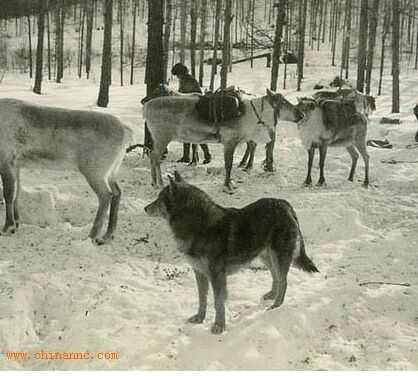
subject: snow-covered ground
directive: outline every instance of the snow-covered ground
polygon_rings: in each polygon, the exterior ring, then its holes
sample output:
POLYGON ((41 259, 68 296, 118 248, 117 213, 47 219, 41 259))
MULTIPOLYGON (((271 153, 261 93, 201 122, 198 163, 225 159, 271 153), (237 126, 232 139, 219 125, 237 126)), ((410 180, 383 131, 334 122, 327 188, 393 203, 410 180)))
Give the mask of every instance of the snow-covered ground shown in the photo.
MULTIPOLYGON (((418 161, 418 149, 407 146, 413 143, 417 124, 411 110, 417 99, 418 76, 412 70, 401 75, 401 125, 380 125, 377 120, 390 114, 390 76, 385 76, 384 95, 377 99, 377 109, 369 124, 369 138, 388 138, 394 149, 369 148, 371 159, 371 186, 367 190, 361 187, 364 170, 360 159, 354 184, 347 181, 350 159, 344 148, 329 149, 326 165, 327 186, 323 188, 303 188, 307 158, 294 124, 280 124, 275 152, 276 173, 266 175, 260 166, 265 149, 258 149, 254 171, 250 175, 234 167, 233 175, 239 187, 233 196, 221 192, 223 177, 222 146, 210 146, 215 160, 206 167, 200 165, 194 168, 175 163, 181 152, 181 144, 172 143, 162 170, 172 172, 176 167, 187 180, 203 189, 222 205, 241 207, 261 197, 285 198, 295 207, 305 236, 308 253, 320 270, 320 274, 310 275, 291 268, 286 302, 278 310, 266 311, 268 304, 260 298, 270 288, 270 274, 259 262, 229 278, 229 299, 227 305, 227 332, 219 337, 210 334, 210 325, 214 316, 211 296, 207 321, 202 325, 190 325, 185 320, 196 311, 197 297, 193 273, 175 246, 165 222, 146 217, 142 208, 158 194, 150 186, 149 162, 134 151, 127 156, 121 170, 122 200, 119 227, 115 240, 106 246, 96 247, 86 239, 97 205, 95 196, 79 174, 31 168, 22 171, 23 194, 21 206, 25 223, 14 237, 0 237, 0 352, 27 351, 33 358, 23 361, 11 361, 0 357, 0 368, 9 369, 412 369, 418 369, 418 233, 418 164, 404 162, 393 165, 381 160, 418 161), (118 360, 38 360, 33 357, 40 352, 118 352, 118 360), (395 285, 359 285, 369 281, 409 283, 410 287, 395 285)), ((98 83, 67 79, 60 85, 45 82, 43 96, 32 95, 28 79, 7 75, 0 87, 0 97, 15 97, 43 104, 95 110, 98 83)), ((144 85, 113 87, 108 112, 115 114, 132 127, 138 140, 142 140, 143 130, 140 101, 144 94, 144 85)), ((245 64, 235 67, 229 81, 252 93, 263 94, 269 82, 269 71, 258 61, 253 71, 245 64)), ((330 80, 338 72, 308 56, 303 95, 320 79, 330 80)), ((294 102, 298 94, 290 89, 284 92, 294 102)), ((236 163, 244 150, 241 146, 236 157, 236 163)), ((293 79, 288 82, 288 88, 295 88, 293 79)), ((315 159, 314 176, 319 173, 315 159)))

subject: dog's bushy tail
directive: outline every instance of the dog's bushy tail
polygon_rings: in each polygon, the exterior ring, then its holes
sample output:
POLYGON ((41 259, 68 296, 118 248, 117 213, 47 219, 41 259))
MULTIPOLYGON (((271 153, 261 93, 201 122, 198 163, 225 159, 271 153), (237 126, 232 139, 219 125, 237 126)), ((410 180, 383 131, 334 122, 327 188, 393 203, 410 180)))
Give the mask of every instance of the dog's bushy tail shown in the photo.
POLYGON ((302 235, 299 230, 300 236, 300 251, 299 256, 295 259, 294 264, 296 267, 304 271, 312 273, 319 272, 319 271, 315 265, 312 261, 306 254, 304 240, 302 235))

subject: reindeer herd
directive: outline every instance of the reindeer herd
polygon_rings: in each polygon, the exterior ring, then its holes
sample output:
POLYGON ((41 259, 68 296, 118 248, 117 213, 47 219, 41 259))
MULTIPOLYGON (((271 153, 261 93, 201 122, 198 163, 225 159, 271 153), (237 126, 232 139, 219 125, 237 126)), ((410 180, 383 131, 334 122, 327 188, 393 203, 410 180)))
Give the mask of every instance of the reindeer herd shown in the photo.
MULTIPOLYGON (((162 187, 161 159, 168 144, 172 141, 195 143, 221 143, 224 148, 225 179, 223 190, 230 194, 235 190, 231 180, 234 153, 237 146, 242 143, 247 143, 247 150, 240 165, 251 169, 257 144, 266 144, 275 138, 275 124, 280 121, 293 122, 297 124, 302 142, 308 153, 308 170, 304 185, 312 185, 311 171, 315 151, 318 147, 320 158, 319 187, 325 183, 324 166, 328 146, 344 146, 353 160, 348 179, 353 182, 358 156, 362 156, 365 166, 364 187, 369 185, 369 157, 366 146, 368 112, 375 105, 371 99, 353 89, 345 90, 340 89, 335 91, 320 90, 312 98, 300 98, 297 104, 292 104, 283 95, 267 90, 266 95, 242 100, 245 111, 240 117, 214 123, 202 120, 195 107, 201 95, 194 94, 166 96, 152 99, 144 105, 143 114, 153 140, 153 149, 150 153, 151 181, 153 186, 162 187)), ((19 190, 19 168, 29 161, 43 165, 52 161, 64 168, 77 169, 85 178, 98 197, 98 209, 89 237, 99 245, 112 239, 116 227, 121 191, 116 178, 127 147, 131 144, 132 134, 130 129, 113 116, 103 113, 39 106, 15 99, 0 99, 0 175, 2 179, 6 213, 3 235, 14 233, 19 225, 18 200, 19 190), (109 221, 106 233, 102 231, 108 212, 109 221)), ((267 162, 272 160, 272 151, 267 148, 267 162)))

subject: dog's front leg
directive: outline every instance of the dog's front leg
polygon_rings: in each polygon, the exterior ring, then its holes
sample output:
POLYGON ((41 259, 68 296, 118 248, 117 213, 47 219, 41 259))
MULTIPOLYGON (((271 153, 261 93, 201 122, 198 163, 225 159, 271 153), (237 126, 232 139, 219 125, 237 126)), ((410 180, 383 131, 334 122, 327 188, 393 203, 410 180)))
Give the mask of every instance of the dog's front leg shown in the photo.
POLYGON ((187 320, 191 323, 202 323, 206 316, 207 303, 207 299, 209 284, 208 278, 202 273, 198 271, 194 270, 196 280, 198 289, 199 305, 198 313, 187 320))
POLYGON ((214 295, 215 313, 215 321, 211 329, 212 333, 217 334, 222 333, 225 329, 225 303, 227 296, 226 279, 226 275, 224 271, 217 272, 212 270, 210 276, 211 283, 213 290, 214 295))

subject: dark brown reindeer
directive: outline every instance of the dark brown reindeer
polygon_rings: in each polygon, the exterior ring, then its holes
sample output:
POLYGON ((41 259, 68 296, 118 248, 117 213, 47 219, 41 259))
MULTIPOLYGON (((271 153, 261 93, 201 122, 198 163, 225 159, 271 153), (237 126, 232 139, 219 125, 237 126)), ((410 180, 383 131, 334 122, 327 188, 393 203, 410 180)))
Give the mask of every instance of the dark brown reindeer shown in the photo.
POLYGON ((196 105, 199 100, 199 95, 185 95, 155 98, 144 104, 144 117, 146 121, 154 142, 154 147, 150 155, 152 184, 158 187, 163 187, 160 163, 162 153, 170 141, 187 142, 198 144, 207 143, 220 143, 224 145, 225 176, 224 191, 232 194, 233 188, 231 181, 231 173, 234 152, 238 144, 251 141, 259 143, 265 143, 271 140, 275 116, 280 114, 280 118, 297 122, 298 111, 280 95, 267 90, 267 95, 250 100, 244 99, 244 107, 246 111, 239 117, 217 123, 213 123, 203 120, 197 112, 196 105), (271 106, 264 106, 267 102, 271 106))
POLYGON ((360 152, 365 164, 365 171, 364 186, 367 187, 369 183, 369 157, 366 146, 367 128, 367 118, 364 114, 357 112, 355 102, 345 103, 339 100, 319 99, 319 101, 312 98, 302 98, 296 107, 298 111, 304 115, 298 124, 301 139, 303 144, 308 151, 308 172, 304 184, 309 187, 312 183, 311 173, 315 149, 318 148, 320 153, 320 158, 319 162, 320 170, 320 176, 317 185, 322 186, 325 182, 324 167, 328 146, 345 146, 352 159, 352 164, 348 180, 353 181, 358 158, 360 152))
POLYGON ((98 197, 99 207, 89 236, 94 242, 101 244, 111 239, 116 228, 118 211, 121 195, 121 191, 117 182, 116 176, 123 159, 126 147, 132 138, 132 131, 112 115, 97 112, 73 110, 40 106, 14 99, 0 99, 0 173, 2 180, 4 197, 6 205, 6 219, 2 234, 10 234, 15 232, 19 224, 18 204, 19 184, 19 168, 29 162, 47 168, 53 162, 53 168, 72 169, 80 171, 98 197), (110 212, 107 232, 101 234, 109 208, 110 212))

